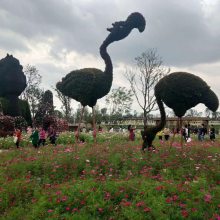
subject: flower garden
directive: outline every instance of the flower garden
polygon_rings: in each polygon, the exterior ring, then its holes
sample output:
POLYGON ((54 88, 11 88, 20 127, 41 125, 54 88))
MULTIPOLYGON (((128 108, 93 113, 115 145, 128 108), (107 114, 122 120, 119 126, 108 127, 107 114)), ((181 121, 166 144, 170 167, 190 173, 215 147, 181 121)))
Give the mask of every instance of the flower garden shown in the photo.
POLYGON ((0 173, 0 219, 8 220, 15 219, 67 219, 158 219, 196 219, 220 219, 220 143, 218 139, 213 144, 208 140, 199 143, 194 136, 192 143, 188 143, 181 148, 177 137, 171 149, 168 142, 164 143, 153 142, 157 149, 151 152, 141 153, 142 138, 138 136, 135 142, 129 142, 127 136, 119 133, 102 133, 97 136, 97 143, 93 144, 92 134, 84 134, 85 143, 75 144, 73 133, 61 133, 58 138, 56 146, 48 145, 37 149, 33 148, 28 137, 24 137, 19 150, 15 148, 12 137, 0 139, 1 152, 0 173))

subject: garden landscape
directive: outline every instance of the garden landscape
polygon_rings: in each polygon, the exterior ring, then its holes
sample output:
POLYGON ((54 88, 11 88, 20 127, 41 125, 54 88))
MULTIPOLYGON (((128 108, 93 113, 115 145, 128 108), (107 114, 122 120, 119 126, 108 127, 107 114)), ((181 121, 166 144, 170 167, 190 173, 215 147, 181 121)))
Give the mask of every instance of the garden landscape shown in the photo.
POLYGON ((176 3, 172 0, 166 5, 158 1, 142 3, 138 0, 131 8, 125 1, 103 3, 97 2, 69 0, 61 3, 55 0, 49 0, 47 4, 42 5, 41 0, 33 2, 22 0, 16 8, 13 4, 14 0, 3 1, 0 15, 2 27, 0 41, 1 46, 0 53, 0 212, 0 220, 13 220, 58 219, 62 220, 83 219, 137 219, 174 220, 178 219, 209 220, 220 220, 220 124, 218 74, 219 59, 217 37, 219 33, 215 22, 220 18, 217 14, 220 3, 212 3, 208 0, 180 2, 176 3), (132 62, 128 60, 145 47, 144 52, 134 58, 132 62), (106 11, 107 7, 114 8, 111 15, 106 11), (168 31, 162 28, 161 24, 168 24, 168 31), (99 50, 99 57, 91 51, 99 50), (167 61, 163 62, 159 51, 167 61), (214 15, 211 23, 210 14, 214 15))

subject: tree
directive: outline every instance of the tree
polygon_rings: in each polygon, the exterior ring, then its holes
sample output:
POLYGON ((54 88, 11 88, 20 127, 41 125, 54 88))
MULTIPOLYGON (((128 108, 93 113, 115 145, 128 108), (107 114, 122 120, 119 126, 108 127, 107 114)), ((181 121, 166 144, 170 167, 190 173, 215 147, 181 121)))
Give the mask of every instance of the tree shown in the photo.
POLYGON ((210 117, 212 112, 211 111, 208 107, 206 107, 205 112, 206 117, 210 118, 208 117, 210 117))
POLYGON ((35 66, 27 65, 24 70, 24 72, 26 76, 27 82, 27 86, 21 96, 22 99, 28 101, 30 107, 32 118, 34 118, 37 111, 38 110, 39 100, 41 100, 43 93, 43 91, 39 86, 41 82, 42 77, 39 73, 35 66))
POLYGON ((161 58, 157 53, 158 52, 154 49, 148 49, 147 51, 143 53, 139 56, 135 58, 136 64, 136 68, 131 70, 127 70, 125 74, 125 76, 129 83, 131 87, 131 89, 139 105, 143 111, 144 115, 144 127, 146 127, 148 114, 152 111, 157 109, 156 107, 155 109, 156 100, 154 94, 154 88, 157 83, 163 76, 167 75, 170 71, 170 69, 163 66, 163 62, 161 58))
POLYGON ((72 111, 71 104, 71 98, 67 96, 66 96, 62 93, 56 88, 53 89, 57 92, 57 95, 56 96, 58 97, 62 104, 61 109, 63 110, 65 119, 68 121, 70 119, 72 111))
POLYGON ((127 89, 124 87, 119 87, 116 89, 112 89, 112 90, 109 95, 107 95, 106 99, 106 103, 109 107, 109 112, 110 116, 115 115, 123 115, 121 114, 128 112, 126 111, 130 111, 133 100, 132 97, 133 96, 132 91, 127 89))
POLYGON ((36 113, 35 118, 35 123, 38 125, 42 125, 43 121, 43 118, 46 116, 53 116, 54 114, 53 97, 53 93, 49 90, 47 90, 43 95, 41 101, 40 99, 39 107, 36 113))
POLYGON ((199 112, 195 109, 192 108, 190 109, 186 112, 186 117, 201 117, 202 116, 202 112, 199 112))
POLYGON ((212 112, 212 119, 216 119, 214 120, 219 119, 220 115, 220 112, 218 111, 214 112, 212 112))

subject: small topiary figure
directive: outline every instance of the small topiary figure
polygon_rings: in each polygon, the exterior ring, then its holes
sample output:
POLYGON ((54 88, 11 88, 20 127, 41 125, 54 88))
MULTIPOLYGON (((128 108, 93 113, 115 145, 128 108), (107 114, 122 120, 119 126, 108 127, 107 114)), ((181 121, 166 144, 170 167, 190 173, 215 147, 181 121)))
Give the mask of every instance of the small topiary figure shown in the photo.
MULTIPOLYGON (((143 32, 145 28, 145 19, 140 13, 136 12, 128 16, 127 20, 113 23, 113 27, 106 29, 111 32, 104 41, 100 47, 100 54, 104 61, 106 66, 104 72, 98 69, 94 68, 86 68, 78 70, 73 71, 68 74, 63 78, 61 82, 58 82, 56 86, 58 90, 68 97, 72 98, 81 103, 83 107, 81 115, 81 119, 84 109, 84 107, 88 105, 93 108, 93 128, 94 132, 93 135, 95 140, 96 131, 94 113, 94 106, 96 105, 97 99, 101 98, 108 94, 111 88, 113 77, 113 68, 111 60, 109 55, 107 52, 107 48, 112 42, 121 40, 128 36, 132 29, 137 28, 141 32, 143 32)), ((78 133, 79 131, 80 124, 78 127, 78 133)))
POLYGON ((22 71, 23 67, 20 65, 19 60, 18 60, 11 55, 6 54, 8 55, 4 58, 0 60, 0 97, 4 97, 5 98, 9 101, 8 108, 8 114, 11 116, 18 116, 20 115, 20 111, 18 101, 18 96, 23 92, 26 87, 26 77, 22 71))

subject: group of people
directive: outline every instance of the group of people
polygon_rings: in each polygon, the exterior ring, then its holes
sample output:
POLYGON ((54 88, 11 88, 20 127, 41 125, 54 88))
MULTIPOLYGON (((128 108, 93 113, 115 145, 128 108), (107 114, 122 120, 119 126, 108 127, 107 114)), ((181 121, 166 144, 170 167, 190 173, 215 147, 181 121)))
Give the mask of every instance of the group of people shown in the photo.
POLYGON ((167 141, 168 141, 170 137, 170 129, 166 127, 165 128, 157 133, 158 138, 161 142, 163 139, 163 135, 166 142, 167 141))
MULTIPOLYGON (((175 131, 173 132, 180 133, 180 131, 183 137, 186 142, 190 142, 191 140, 191 136, 190 138, 191 132, 191 130, 190 125, 185 124, 179 132, 175 131)), ((203 141, 205 138, 206 133, 207 135, 207 130, 204 125, 203 123, 194 133, 197 134, 198 138, 199 141, 203 141)), ((159 131, 157 134, 159 140, 163 140, 163 135, 165 140, 169 140, 170 135, 170 131, 169 128, 164 128, 164 130, 159 131)), ((209 131, 209 136, 211 141, 214 141, 215 139, 215 133, 216 133, 215 129, 213 125, 211 125, 209 131)))
MULTIPOLYGON (((48 138, 51 144, 55 145, 57 137, 57 135, 55 130, 51 125, 47 131, 42 127, 38 128, 31 129, 33 128, 29 127, 27 129, 27 136, 28 134, 30 138, 33 146, 36 148, 40 147, 42 145, 44 146, 46 142, 47 137, 48 138)), ((22 136, 22 132, 21 128, 16 128, 14 134, 14 142, 17 148, 19 148, 19 146, 22 136)))

